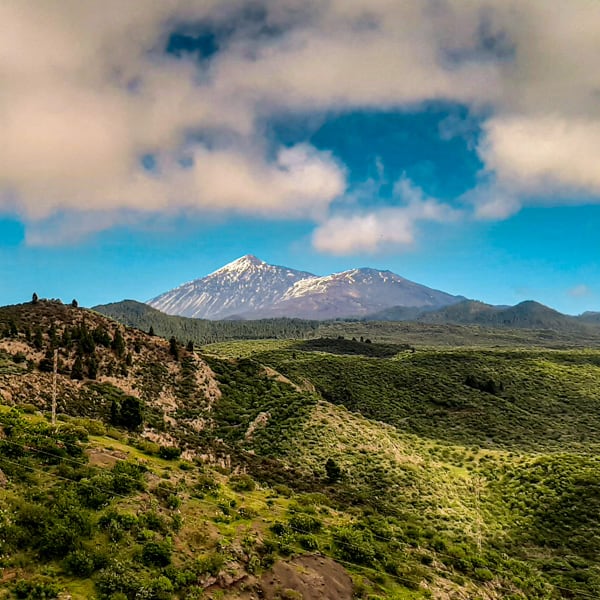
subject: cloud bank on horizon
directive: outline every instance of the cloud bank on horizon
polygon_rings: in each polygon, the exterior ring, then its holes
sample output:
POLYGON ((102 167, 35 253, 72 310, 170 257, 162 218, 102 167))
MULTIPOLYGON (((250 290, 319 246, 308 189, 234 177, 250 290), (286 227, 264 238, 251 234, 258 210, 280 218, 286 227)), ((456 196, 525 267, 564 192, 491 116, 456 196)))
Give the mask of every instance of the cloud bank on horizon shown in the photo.
POLYGON ((0 210, 24 220, 29 244, 69 243, 87 234, 122 224, 134 225, 151 218, 184 214, 247 215, 273 219, 307 219, 314 223, 313 246, 322 253, 347 254, 413 245, 421 223, 507 218, 527 205, 600 203, 600 70, 600 12, 592 1, 582 0, 561 3, 544 0, 405 0, 263 0, 259 1, 173 0, 154 2, 5 0, 0 5, 4 33, 0 40, 0 210), (472 149, 482 164, 473 187, 452 200, 431 197, 405 176, 399 177, 386 204, 354 203, 352 171, 336 154, 305 142, 287 145, 270 138, 264 124, 273 115, 331 114, 372 110, 416 110, 429 101, 465 106, 477 119, 479 130, 472 149), (167 52, 170 38, 177 32, 204 32, 214 47, 167 52))

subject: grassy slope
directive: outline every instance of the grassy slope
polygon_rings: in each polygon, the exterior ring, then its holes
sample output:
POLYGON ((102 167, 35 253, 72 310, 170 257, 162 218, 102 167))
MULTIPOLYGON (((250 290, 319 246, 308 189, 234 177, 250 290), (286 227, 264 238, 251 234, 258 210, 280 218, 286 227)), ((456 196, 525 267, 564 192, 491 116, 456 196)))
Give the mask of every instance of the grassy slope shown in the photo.
POLYGON ((342 468, 344 479, 331 494, 349 506, 363 506, 363 515, 375 510, 397 534, 408 558, 404 568, 417 568, 410 558, 421 552, 437 566, 438 586, 446 573, 460 572, 472 581, 501 573, 492 579, 497 586, 512 588, 521 575, 527 583, 526 597, 570 597, 567 590, 548 591, 549 583, 586 594, 600 594, 598 499, 600 495, 600 462, 595 458, 600 441, 599 411, 600 353, 595 351, 560 351, 448 350, 404 352, 392 360, 302 351, 299 344, 278 342, 250 343, 210 346, 224 355, 247 354, 274 368, 300 385, 313 386, 339 406, 319 401, 287 456, 291 464, 305 465, 306 473, 323 477, 325 460, 332 456, 342 468), (468 375, 484 383, 490 379, 503 384, 504 390, 491 394, 464 384, 468 375))
MULTIPOLYGON (((562 449, 592 451, 600 446, 600 351, 494 350, 465 349, 402 351, 391 361, 367 357, 338 355, 301 350, 304 343, 276 342, 209 345, 207 351, 233 355, 252 354, 256 360, 272 367, 299 384, 309 381, 325 399, 371 418, 395 425, 402 430, 439 440, 470 445, 531 450, 562 449), (473 385, 484 388, 490 380, 496 388, 492 394, 473 385)), ((370 353, 375 344, 364 344, 370 353)))
MULTIPOLYGON (((185 353, 177 364, 162 347, 171 374, 162 374, 178 403, 162 430, 190 451, 199 445, 207 455, 192 462, 160 459, 157 445, 94 421, 63 417, 59 433, 41 415, 12 416, 1 423, 0 466, 7 480, 0 488, 0 576, 9 578, 1 593, 10 598, 16 580, 68 589, 74 598, 109 597, 113 591, 134 599, 145 586, 151 598, 198 598, 198 588, 215 576, 217 586, 248 573, 262 574, 272 562, 293 553, 319 551, 336 558, 355 575, 359 598, 558 598, 600 596, 598 498, 599 484, 597 411, 600 355, 594 351, 404 350, 390 359, 392 347, 335 341, 330 344, 281 341, 210 346, 207 358, 222 395, 187 407, 186 398, 207 399, 206 381, 198 381, 185 353), (144 467, 144 474, 131 466, 124 474, 110 465, 125 458, 144 467), (205 430, 192 434, 186 419, 204 418, 205 430), (327 478, 327 459, 340 466, 340 478, 327 478), (157 564, 156 552, 170 551, 170 566, 157 564), (504 388, 493 394, 480 390, 491 380, 504 388), (246 468, 258 485, 235 473, 246 468), (74 539, 65 534, 77 526, 79 533, 74 539)), ((2 378, 23 377, 23 365, 7 354, 0 358, 2 378)), ((240 586, 206 592, 203 598, 242 598, 240 586)), ((146 367, 134 357, 132 372, 146 367)), ((95 400, 82 394, 80 408, 95 400)), ((141 371, 136 385, 149 386, 141 371)), ((156 427, 158 418, 155 405, 150 414, 156 427)))

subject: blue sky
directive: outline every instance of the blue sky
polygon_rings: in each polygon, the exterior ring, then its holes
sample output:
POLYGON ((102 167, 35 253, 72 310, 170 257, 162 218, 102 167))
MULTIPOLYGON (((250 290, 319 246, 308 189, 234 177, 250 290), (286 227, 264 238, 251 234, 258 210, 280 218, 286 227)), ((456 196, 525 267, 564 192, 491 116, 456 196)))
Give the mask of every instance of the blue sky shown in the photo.
POLYGON ((541 1, 521 2, 402 2, 339 0, 314 4, 297 0, 230 2, 226 7, 203 0, 184 0, 153 7, 133 1, 124 9, 117 1, 46 5, 25 1, 0 7, 2 21, 19 33, 0 46, 0 71, 6 84, 0 107, 0 260, 2 305, 28 300, 33 293, 89 305, 129 298, 145 300, 250 252, 269 262, 322 274, 364 265, 388 270, 435 288, 501 305, 532 298, 570 314, 600 309, 600 169, 600 121, 597 106, 600 17, 582 0, 558 7, 541 1))

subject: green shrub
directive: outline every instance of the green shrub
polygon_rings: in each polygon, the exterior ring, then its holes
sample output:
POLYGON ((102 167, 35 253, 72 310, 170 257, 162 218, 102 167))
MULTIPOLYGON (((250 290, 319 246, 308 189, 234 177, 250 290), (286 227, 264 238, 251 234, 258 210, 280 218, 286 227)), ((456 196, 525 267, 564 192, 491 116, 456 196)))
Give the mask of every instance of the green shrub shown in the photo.
POLYGON ((253 479, 249 475, 245 474, 238 475, 233 475, 229 480, 229 484, 232 489, 237 492, 252 491, 255 489, 256 485, 253 479))
POLYGON ((288 532, 288 528, 284 523, 278 522, 274 522, 270 527, 271 532, 278 536, 281 536, 288 532))
POLYGON ((322 528, 322 521, 317 518, 317 517, 303 513, 295 513, 289 519, 289 525, 295 532, 307 534, 308 533, 318 533, 322 528))
POLYGON ((100 600, 113 600, 121 594, 127 598, 134 598, 143 586, 143 582, 139 574, 139 568, 133 565, 116 560, 113 560, 110 564, 100 571, 96 580, 96 588, 99 593, 100 600))
POLYGON ((195 569, 199 575, 209 574, 215 576, 217 576, 225 563, 225 558, 221 553, 213 552, 214 553, 207 554, 196 560, 195 569))
POLYGON ((154 442, 144 439, 137 438, 133 441, 132 445, 144 453, 151 456, 158 456, 160 449, 160 445, 154 442))
POLYGON ((162 444, 159 448, 159 457, 168 460, 175 460, 180 457, 182 452, 181 448, 174 446, 162 446, 162 444))
POLYGON ((60 592, 60 588, 46 577, 37 577, 27 580, 21 580, 17 581, 14 587, 15 596, 20 599, 31 600, 49 600, 57 598, 60 592))
POLYGON ((106 427, 103 422, 96 419, 82 418, 73 418, 70 422, 78 427, 82 427, 87 431, 89 435, 102 436, 106 435, 107 432, 106 427))
POLYGON ((154 566, 165 567, 171 563, 171 553, 172 555, 171 544, 167 541, 150 541, 143 545, 141 558, 143 563, 149 566, 154 566))
POLYGON ((474 575, 479 581, 486 582, 493 580, 494 576, 492 572, 489 569, 482 567, 474 569, 474 575))
POLYGON ((319 546, 318 541, 316 537, 312 535, 300 535, 297 539, 303 549, 310 551, 319 551, 319 546))
POLYGON ((164 534, 168 533, 169 530, 166 519, 156 512, 154 511, 149 511, 140 516, 139 521, 141 526, 144 526, 151 530, 164 535, 164 534))
POLYGON ((63 565, 66 571, 71 574, 80 577, 87 577, 91 575, 96 568, 96 562, 93 554, 85 550, 74 550, 67 555, 63 561, 63 565))
POLYGON ((204 474, 199 474, 194 488, 201 492, 210 492, 216 490, 219 486, 218 482, 208 475, 204 474))
POLYGON ((367 532, 347 527, 340 527, 333 531, 333 537, 336 553, 342 559, 359 564, 372 565, 375 560, 376 552, 373 543, 372 536, 367 532))

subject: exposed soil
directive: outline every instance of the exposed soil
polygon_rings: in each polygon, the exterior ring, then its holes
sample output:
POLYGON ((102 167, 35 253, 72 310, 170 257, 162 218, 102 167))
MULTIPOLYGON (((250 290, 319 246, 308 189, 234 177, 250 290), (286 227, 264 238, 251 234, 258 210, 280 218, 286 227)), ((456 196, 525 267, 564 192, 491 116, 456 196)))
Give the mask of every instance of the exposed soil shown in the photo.
POLYGON ((263 597, 267 600, 278 600, 282 598, 296 598, 304 600, 353 600, 353 585, 350 576, 340 564, 326 557, 315 555, 299 556, 287 562, 280 561, 276 563, 271 570, 265 573, 260 580, 260 586, 263 592, 263 597), (295 595, 289 592, 295 592, 301 595, 295 595))

